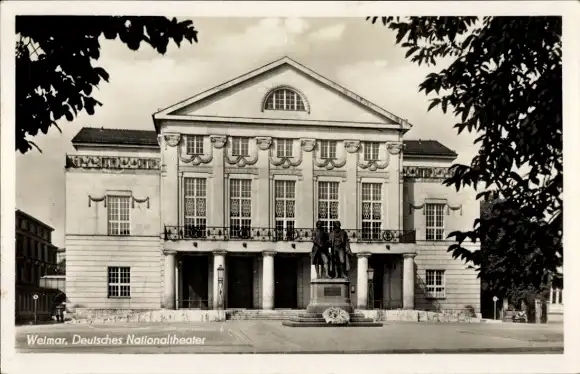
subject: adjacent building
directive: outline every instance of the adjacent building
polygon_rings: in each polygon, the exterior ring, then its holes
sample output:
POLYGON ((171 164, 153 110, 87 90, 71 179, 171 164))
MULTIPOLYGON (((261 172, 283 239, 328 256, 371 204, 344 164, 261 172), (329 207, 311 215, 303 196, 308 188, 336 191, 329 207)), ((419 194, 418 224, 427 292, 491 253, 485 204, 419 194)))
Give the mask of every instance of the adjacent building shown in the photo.
POLYGON ((15 312, 16 322, 34 321, 35 307, 36 302, 36 320, 51 319, 52 309, 54 305, 53 299, 59 290, 40 286, 41 277, 55 273, 57 268, 57 247, 52 244, 52 233, 55 229, 20 210, 16 210, 16 242, 15 285, 16 289, 15 312), (38 296, 35 301, 34 295, 38 296))
POLYGON ((321 221, 328 230, 337 220, 348 233, 353 251, 350 276, 353 302, 357 308, 408 309, 471 309, 480 312, 480 284, 475 272, 448 254, 448 232, 470 229, 480 210, 473 191, 448 188, 441 184, 457 154, 437 141, 403 139, 411 124, 289 58, 285 57, 154 114, 152 131, 83 128, 72 141, 76 151, 66 157, 66 286, 69 307, 99 309, 217 308, 220 295, 217 269, 223 269, 223 302, 226 309, 303 309, 309 301, 311 235, 316 222, 321 221), (369 283, 369 268, 373 268, 373 280, 369 283))

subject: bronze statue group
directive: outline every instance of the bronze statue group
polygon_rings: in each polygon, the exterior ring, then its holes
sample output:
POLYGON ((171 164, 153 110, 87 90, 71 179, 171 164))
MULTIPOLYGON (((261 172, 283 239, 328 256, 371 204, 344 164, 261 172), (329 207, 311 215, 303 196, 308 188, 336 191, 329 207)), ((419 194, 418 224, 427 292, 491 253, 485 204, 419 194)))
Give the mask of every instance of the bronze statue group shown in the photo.
POLYGON ((349 243, 348 236, 345 230, 341 229, 341 225, 339 221, 333 222, 333 229, 329 234, 325 231, 323 223, 318 221, 312 237, 313 245, 311 256, 312 256, 312 263, 315 265, 317 278, 348 278, 348 273, 350 269, 350 265, 349 258, 352 254, 349 243))

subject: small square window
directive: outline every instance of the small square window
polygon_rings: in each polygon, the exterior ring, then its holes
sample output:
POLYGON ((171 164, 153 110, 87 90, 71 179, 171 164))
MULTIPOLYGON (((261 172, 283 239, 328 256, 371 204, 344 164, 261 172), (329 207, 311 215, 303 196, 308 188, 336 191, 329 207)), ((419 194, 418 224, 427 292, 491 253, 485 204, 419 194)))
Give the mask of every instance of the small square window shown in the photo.
POLYGON ((364 160, 367 161, 375 161, 379 160, 379 143, 377 142, 366 142, 365 141, 363 150, 364 154, 364 160))
POLYGON ((130 297, 130 267, 108 267, 108 297, 113 298, 126 298, 130 297))
POLYGON ((187 138, 187 154, 190 155, 200 155, 204 153, 203 140, 204 140, 203 136, 193 135, 188 135, 187 138))
POLYGON ((240 137, 234 137, 230 140, 232 140, 232 156, 243 156, 245 157, 249 156, 249 140, 248 138, 240 137))
POLYGON ((277 142, 276 153, 277 151, 277 157, 282 158, 287 158, 292 157, 293 151, 292 146, 293 148, 293 140, 291 139, 278 139, 277 142))
POLYGON ((433 298, 445 298, 445 270, 426 270, 426 280, 425 280, 427 296, 433 298))
POLYGON ((336 157, 336 151, 337 141, 323 140, 320 143, 320 157, 323 159, 335 159, 336 157))

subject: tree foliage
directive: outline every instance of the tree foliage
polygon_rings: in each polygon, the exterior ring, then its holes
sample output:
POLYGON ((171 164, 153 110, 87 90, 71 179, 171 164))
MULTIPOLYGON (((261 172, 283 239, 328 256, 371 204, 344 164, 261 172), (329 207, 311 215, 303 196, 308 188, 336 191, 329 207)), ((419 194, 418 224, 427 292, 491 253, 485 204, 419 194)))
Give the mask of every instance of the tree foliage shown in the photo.
POLYGON ((457 242, 449 248, 455 258, 461 258, 479 271, 484 267, 495 266, 488 275, 499 282, 515 282, 511 287, 520 287, 526 284, 538 291, 543 286, 549 274, 553 274, 562 262, 562 211, 563 207, 562 108, 561 17, 412 17, 408 18, 380 17, 369 17, 372 23, 381 22, 396 33, 396 43, 407 50, 406 55, 412 62, 434 66, 443 59, 452 61, 449 66, 427 76, 419 88, 426 94, 435 94, 428 108, 440 107, 444 113, 451 111, 459 121, 454 125, 458 132, 467 131, 479 135, 475 141, 480 150, 469 165, 454 164, 451 169, 451 175, 444 183, 457 189, 471 187, 480 191, 478 198, 498 200, 485 218, 475 220, 473 230, 465 232, 454 232, 450 234, 457 242), (486 235, 493 237, 493 254, 489 256, 480 250, 473 252, 463 247, 463 242, 480 240, 486 235))
POLYGON ((160 54, 164 54, 170 41, 174 41, 179 47, 184 39, 191 43, 197 42, 197 33, 190 20, 178 22, 176 18, 154 17, 67 16, 17 16, 16 21, 16 32, 19 37, 16 47, 16 150, 24 153, 36 145, 26 136, 36 136, 40 131, 45 134, 52 125, 60 129, 56 122, 64 118, 71 122, 82 110, 91 115, 95 113, 95 107, 103 105, 92 96, 94 90, 102 80, 108 82, 110 76, 104 68, 92 64, 100 58, 100 37, 103 36, 107 39, 118 39, 132 50, 138 50, 144 42, 160 54))
POLYGON ((551 255, 561 250, 561 246, 551 241, 552 237, 546 236, 541 227, 541 223, 531 221, 521 213, 520 208, 500 199, 483 203, 481 211, 481 261, 479 274, 483 284, 497 296, 508 298, 513 304, 528 294, 536 294, 554 281, 560 286, 560 274, 548 274, 544 269, 552 269, 561 265, 559 258, 551 255), (504 227, 494 227, 498 219, 510 221, 512 223, 504 227))

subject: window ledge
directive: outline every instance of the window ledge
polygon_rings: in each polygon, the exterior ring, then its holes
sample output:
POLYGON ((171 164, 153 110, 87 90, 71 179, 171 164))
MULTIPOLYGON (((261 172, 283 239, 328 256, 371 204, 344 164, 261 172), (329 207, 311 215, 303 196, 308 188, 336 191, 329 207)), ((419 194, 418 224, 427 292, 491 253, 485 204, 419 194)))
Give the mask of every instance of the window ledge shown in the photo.
POLYGON ((106 298, 111 299, 118 299, 122 300, 131 299, 131 297, 129 296, 109 296, 106 298))

